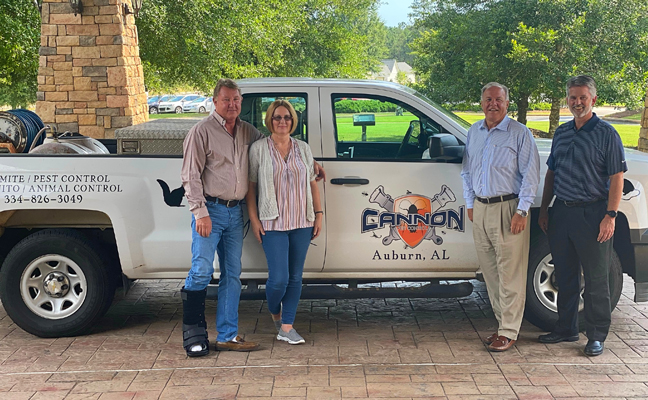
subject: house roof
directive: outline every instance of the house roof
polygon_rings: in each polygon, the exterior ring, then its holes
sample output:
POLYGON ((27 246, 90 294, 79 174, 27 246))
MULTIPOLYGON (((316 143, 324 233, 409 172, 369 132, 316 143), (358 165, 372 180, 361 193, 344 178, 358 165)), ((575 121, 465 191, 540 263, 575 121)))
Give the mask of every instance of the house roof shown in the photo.
POLYGON ((398 70, 403 72, 408 73, 413 72, 413 70, 411 66, 408 63, 404 62, 398 62, 397 65, 398 70))
POLYGON ((384 59, 380 61, 388 68, 389 72, 391 72, 394 68, 397 63, 396 59, 384 59))

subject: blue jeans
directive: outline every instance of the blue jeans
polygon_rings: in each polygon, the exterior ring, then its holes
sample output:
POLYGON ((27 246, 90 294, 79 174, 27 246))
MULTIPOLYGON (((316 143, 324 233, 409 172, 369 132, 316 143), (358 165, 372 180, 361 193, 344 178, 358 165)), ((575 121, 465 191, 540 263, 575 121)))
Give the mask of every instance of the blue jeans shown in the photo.
POLYGON ((230 208, 214 202, 206 202, 207 207, 212 224, 211 234, 206 238, 199 235, 195 228, 195 217, 192 216, 192 265, 185 282, 185 290, 204 290, 212 279, 215 254, 218 247, 220 275, 218 291, 218 299, 216 321, 216 327, 218 332, 217 341, 226 342, 236 338, 238 330, 238 311, 241 288, 240 276, 241 272, 241 260, 243 241, 243 224, 242 209, 240 205, 230 208))
POLYGON ((302 288, 302 275, 307 252, 310 244, 313 228, 301 228, 288 231, 266 231, 262 239, 262 245, 266 256, 269 272, 266 287, 266 294, 269 311, 273 314, 281 314, 281 320, 283 324, 293 324, 302 288))

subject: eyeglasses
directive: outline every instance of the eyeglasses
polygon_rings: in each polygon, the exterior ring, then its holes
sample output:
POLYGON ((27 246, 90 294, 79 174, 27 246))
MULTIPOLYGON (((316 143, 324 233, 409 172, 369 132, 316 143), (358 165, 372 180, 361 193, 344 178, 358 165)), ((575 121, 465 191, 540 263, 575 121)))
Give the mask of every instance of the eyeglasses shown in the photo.
POLYGON ((277 115, 272 117, 272 121, 273 120, 277 122, 280 122, 282 119, 287 122, 292 122, 292 116, 288 115, 282 116, 277 115))

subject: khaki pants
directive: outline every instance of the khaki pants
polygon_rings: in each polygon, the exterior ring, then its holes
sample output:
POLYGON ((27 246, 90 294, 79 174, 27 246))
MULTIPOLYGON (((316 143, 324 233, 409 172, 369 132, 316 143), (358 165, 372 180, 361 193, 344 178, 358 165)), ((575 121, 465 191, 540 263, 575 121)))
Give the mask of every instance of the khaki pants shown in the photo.
POLYGON ((511 220, 517 209, 519 199, 513 199, 508 201, 491 204, 485 204, 475 201, 473 211, 473 236, 479 263, 482 270, 492 308, 499 325, 498 334, 513 340, 517 339, 523 317, 525 301, 530 235, 530 224, 528 216, 526 226, 523 232, 515 235, 510 232, 511 220))

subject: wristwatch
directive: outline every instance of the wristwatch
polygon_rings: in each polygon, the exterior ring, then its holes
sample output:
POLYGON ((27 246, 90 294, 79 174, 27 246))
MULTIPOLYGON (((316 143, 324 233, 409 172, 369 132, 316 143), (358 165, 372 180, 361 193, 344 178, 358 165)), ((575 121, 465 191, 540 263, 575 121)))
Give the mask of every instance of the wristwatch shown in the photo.
POLYGON ((518 209, 516 212, 516 213, 524 218, 526 218, 528 216, 528 212, 527 211, 518 209))
POLYGON ((616 218, 617 214, 618 214, 617 211, 612 210, 608 210, 607 212, 606 210, 606 214, 612 218, 616 218))

